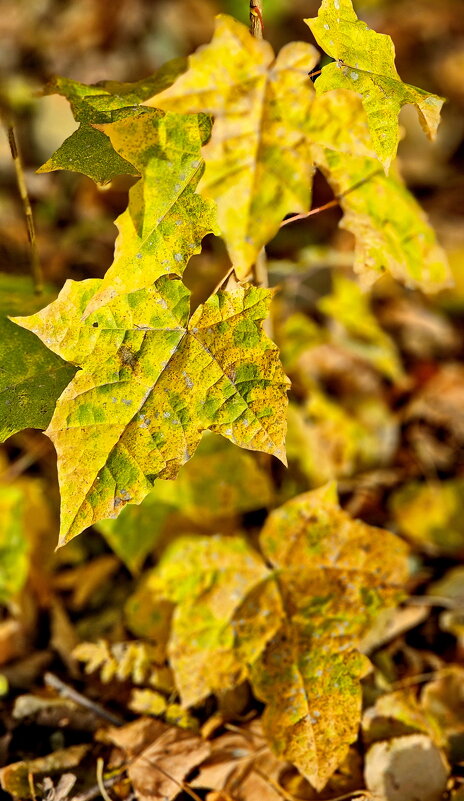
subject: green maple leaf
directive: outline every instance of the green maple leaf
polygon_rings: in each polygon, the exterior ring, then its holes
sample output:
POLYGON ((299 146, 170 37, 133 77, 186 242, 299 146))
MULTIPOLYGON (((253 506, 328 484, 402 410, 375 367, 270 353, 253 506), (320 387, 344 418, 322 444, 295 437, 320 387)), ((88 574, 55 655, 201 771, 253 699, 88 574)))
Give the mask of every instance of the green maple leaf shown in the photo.
POLYGON ((318 44, 336 61, 325 66, 315 84, 318 95, 333 89, 350 89, 360 94, 368 117, 370 131, 378 157, 387 169, 396 153, 399 137, 398 114, 403 105, 412 104, 416 106, 422 126, 429 138, 434 138, 440 119, 440 113, 444 99, 403 82, 395 68, 395 52, 393 42, 389 36, 377 33, 356 17, 351 0, 323 0, 316 18, 305 19, 318 44))
POLYGON ((50 351, 30 333, 17 327, 7 318, 7 314, 23 314, 35 312, 43 303, 52 299, 56 293, 48 286, 41 297, 34 294, 32 283, 29 277, 4 275, 0 273, 0 441, 25 428, 46 429, 52 416, 56 400, 75 373, 75 369, 50 351))
POLYGON ((317 52, 311 45, 299 42, 285 46, 276 58, 269 43, 254 39, 244 25, 225 15, 217 17, 215 33, 211 43, 201 48, 189 58, 189 69, 170 87, 152 97, 146 104, 160 109, 188 113, 204 112, 213 115, 215 120, 211 139, 203 152, 207 167, 199 189, 217 202, 219 225, 237 274, 241 279, 246 278, 262 246, 274 236, 283 217, 288 213, 308 210, 311 197, 311 181, 314 170, 309 151, 309 138, 305 130, 314 93, 308 74, 317 61, 317 52))
POLYGON ((66 97, 70 104, 74 116, 79 126, 37 171, 41 173, 64 169, 82 173, 98 183, 106 184, 119 174, 138 175, 137 169, 114 150, 108 138, 93 125, 109 123, 121 117, 137 115, 138 111, 138 104, 152 95, 170 85, 185 68, 184 59, 177 59, 166 64, 154 75, 134 83, 123 83, 111 81, 103 81, 97 84, 88 85, 65 78, 58 77, 49 82, 43 91, 45 95, 57 94, 66 97))
POLYGON ((249 285, 214 295, 189 318, 189 292, 179 279, 161 275, 150 288, 112 294, 100 301, 102 280, 92 279, 81 282, 68 281, 56 301, 34 316, 14 321, 37 334, 50 349, 81 368, 59 399, 47 433, 57 449, 62 502, 60 544, 102 518, 115 517, 128 502, 138 503, 147 495, 157 477, 173 478, 195 451, 203 431, 209 428, 245 448, 265 451, 285 460, 284 441, 287 384, 275 345, 262 333, 261 324, 266 316, 272 293, 249 285))

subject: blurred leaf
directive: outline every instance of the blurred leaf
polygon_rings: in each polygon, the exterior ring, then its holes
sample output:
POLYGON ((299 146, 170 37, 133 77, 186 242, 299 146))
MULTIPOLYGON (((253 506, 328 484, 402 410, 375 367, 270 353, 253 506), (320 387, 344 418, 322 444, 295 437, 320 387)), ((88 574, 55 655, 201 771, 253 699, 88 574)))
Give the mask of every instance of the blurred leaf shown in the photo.
POLYGON ((398 115, 403 105, 410 103, 415 105, 422 125, 429 138, 435 137, 440 118, 440 113, 444 99, 403 82, 396 71, 394 46, 390 37, 373 31, 363 22, 357 19, 351 0, 322 0, 317 17, 305 20, 319 44, 335 61, 323 67, 321 76, 316 80, 316 92, 321 93, 335 89, 349 89, 360 94, 368 118, 370 131, 378 156, 387 169, 396 154, 399 138, 398 115))
MULTIPOLYGON (((143 642, 119 642, 110 644, 102 639, 95 643, 87 642, 80 643, 73 649, 73 657, 84 663, 86 673, 100 672, 100 678, 103 683, 108 683, 115 679, 122 681, 130 680, 135 684, 143 685, 148 683, 155 684, 160 675, 156 664, 164 661, 163 649, 156 645, 143 642)), ((166 689, 172 689, 169 682, 166 689)))
POLYGON ((20 489, 13 486, 2 486, 0 497, 0 604, 6 604, 18 594, 26 582, 29 568, 29 557, 30 545, 24 530, 24 507, 25 501, 24 496, 20 489))
POLYGON ((367 745, 379 740, 388 740, 394 737, 402 736, 416 732, 420 732, 429 735, 434 742, 439 746, 443 745, 443 740, 440 734, 439 728, 433 719, 419 703, 414 692, 410 690, 400 690, 380 696, 373 707, 368 708, 363 717, 363 741, 367 745))
POLYGON ((137 798, 141 801, 152 801, 159 799, 171 801, 178 795, 188 774, 210 755, 211 746, 194 733, 171 726, 152 718, 140 718, 134 722, 119 728, 110 729, 109 734, 111 742, 121 750, 128 765, 127 771, 137 798))
POLYGON ((435 680, 428 682, 425 686, 421 696, 421 705, 426 715, 432 718, 438 728, 444 743, 450 751, 450 755, 453 761, 462 762, 464 755, 464 668, 457 664, 446 665, 441 674, 435 680))
POLYGON ((333 288, 332 294, 324 296, 318 303, 318 308, 332 319, 342 329, 334 328, 334 338, 354 352, 358 356, 368 361, 389 379, 395 381, 405 376, 396 346, 391 338, 382 329, 371 311, 368 294, 355 282, 346 278, 342 274, 334 273, 332 278, 333 288))
POLYGON ((274 567, 286 615, 281 628, 253 665, 251 680, 256 695, 267 704, 263 719, 264 730, 276 754, 292 762, 317 790, 321 789, 347 753, 349 744, 356 739, 361 712, 361 692, 359 680, 368 670, 368 660, 355 649, 380 608, 396 603, 407 573, 406 546, 391 533, 351 519, 338 505, 334 485, 329 485, 318 490, 298 496, 270 514, 259 540, 265 557, 274 567))
POLYGON ((273 492, 270 478, 251 454, 234 446, 222 437, 205 432, 198 448, 191 460, 184 466, 174 481, 158 479, 146 499, 139 506, 127 506, 116 520, 101 521, 97 526, 115 552, 133 572, 137 572, 146 556, 158 542, 169 520, 176 513, 200 526, 212 526, 217 519, 232 518, 244 512, 266 507, 271 503, 273 492))
POLYGON ((302 407, 290 403, 288 417, 287 454, 290 463, 296 462, 312 486, 318 486, 330 480, 354 475, 358 472, 387 463, 393 454, 398 442, 398 425, 388 407, 379 397, 358 398, 350 410, 348 402, 336 402, 315 386, 308 392, 309 398, 302 407))
POLYGON ((30 576, 34 591, 42 602, 49 600, 49 573, 53 551, 53 542, 55 538, 54 523, 45 492, 45 486, 40 478, 20 477, 12 484, 2 483, 0 476, 0 604, 6 604, 15 599, 30 576))
POLYGON ((419 288, 426 292, 435 292, 450 285, 450 272, 444 252, 437 243, 435 234, 421 208, 393 169, 387 177, 376 160, 343 154, 333 150, 313 147, 316 164, 323 172, 340 202, 344 215, 340 225, 355 236, 355 259, 354 268, 367 283, 371 283, 387 269, 395 278, 408 286, 419 288))
POLYGON ((430 480, 426 483, 412 482, 403 486, 395 492, 391 499, 391 507, 396 524, 401 532, 416 546, 428 552, 438 554, 457 555, 464 552, 464 480, 459 478, 442 481, 430 480))
POLYGON ((89 749, 89 745, 75 745, 65 749, 59 749, 47 755, 31 760, 27 760, 10 764, 0 769, 0 781, 2 789, 14 798, 23 799, 35 799, 34 784, 37 778, 57 774, 62 774, 65 770, 79 766, 82 760, 89 749))
POLYGON ((16 326, 8 319, 6 315, 23 314, 30 314, 36 311, 45 303, 53 299, 56 293, 49 286, 41 296, 35 294, 30 277, 0 274, 0 442, 24 428, 34 428, 45 429, 50 421, 56 401, 75 373, 75 369, 50 351, 31 333, 16 326))

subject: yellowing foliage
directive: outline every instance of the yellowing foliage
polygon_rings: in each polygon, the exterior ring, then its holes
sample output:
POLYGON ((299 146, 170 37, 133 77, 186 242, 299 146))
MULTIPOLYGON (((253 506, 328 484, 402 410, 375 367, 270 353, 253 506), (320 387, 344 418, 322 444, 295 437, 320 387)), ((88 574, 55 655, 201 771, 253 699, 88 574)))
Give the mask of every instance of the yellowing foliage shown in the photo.
POLYGON ((203 431, 209 428, 241 446, 270 453, 285 461, 284 439, 287 380, 280 364, 276 347, 261 330, 272 293, 249 285, 214 295, 189 318, 188 290, 178 279, 160 277, 151 288, 115 295, 105 302, 98 302, 102 280, 68 281, 57 300, 41 312, 28 318, 16 318, 16 322, 38 334, 53 351, 82 367, 60 397, 47 433, 56 446, 62 499, 60 541, 62 545, 85 528, 103 518, 116 517, 127 502, 139 503, 148 493, 157 477, 173 478, 196 449, 203 431))
POLYGON ((289 212, 305 211, 309 208, 313 168, 308 138, 305 132, 314 91, 307 76, 317 62, 317 52, 310 44, 294 43, 283 48, 276 59, 269 43, 252 38, 246 26, 222 14, 217 19, 213 41, 190 57, 188 71, 178 78, 173 85, 146 101, 147 105, 166 110, 191 113, 200 111, 215 115, 212 137, 203 152, 207 167, 199 189, 217 203, 219 225, 237 274, 242 279, 246 278, 261 248, 276 233, 283 218, 289 212))
POLYGON ((216 694, 249 678, 256 696, 267 704, 262 723, 267 737, 277 755, 292 762, 315 787, 321 789, 345 755, 349 745, 356 737, 361 711, 360 678, 365 674, 368 662, 355 648, 379 609, 396 601, 407 573, 407 547, 395 535, 353 520, 338 507, 334 485, 298 496, 270 514, 260 536, 261 556, 241 536, 181 537, 168 548, 144 587, 147 606, 152 592, 155 609, 161 597, 175 604, 167 652, 184 705, 195 705, 212 692, 216 694))
POLYGON ((317 17, 305 20, 319 44, 335 61, 323 67, 322 72, 316 83, 316 92, 321 93, 335 89, 349 89, 360 94, 367 114, 371 136, 380 161, 388 168, 396 153, 399 137, 398 115, 403 105, 410 103, 416 106, 422 126, 430 139, 435 137, 440 118, 440 111, 445 99, 404 83, 399 76, 395 66, 395 52, 393 42, 389 36, 372 31, 366 24, 357 18, 351 0, 322 0, 317 17))

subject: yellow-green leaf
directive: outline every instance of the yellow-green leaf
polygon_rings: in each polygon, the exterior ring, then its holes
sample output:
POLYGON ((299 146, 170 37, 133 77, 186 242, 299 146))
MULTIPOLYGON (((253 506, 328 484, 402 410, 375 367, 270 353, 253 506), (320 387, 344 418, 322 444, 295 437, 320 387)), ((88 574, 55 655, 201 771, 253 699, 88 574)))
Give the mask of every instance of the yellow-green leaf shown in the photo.
POLYGON ((267 704, 263 719, 264 730, 276 753, 295 764, 316 789, 320 790, 347 753, 349 745, 356 738, 361 714, 361 692, 359 680, 366 671, 367 661, 356 649, 363 634, 379 609, 396 601, 407 574, 406 547, 394 534, 353 520, 338 506, 334 485, 298 496, 270 514, 261 535, 260 543, 264 555, 275 571, 286 615, 283 625, 254 664, 251 679, 254 692, 267 704))
POLYGON ((110 288, 105 302, 98 299, 103 281, 94 278, 81 282, 68 281, 56 301, 30 318, 16 318, 17 323, 35 332, 53 351, 82 368, 60 397, 47 432, 57 451, 62 503, 60 543, 64 543, 91 524, 108 517, 116 517, 127 502, 139 503, 148 493, 157 477, 174 478, 180 466, 192 456, 204 430, 210 429, 242 447, 270 453, 285 461, 284 445, 287 380, 281 367, 276 346, 262 333, 262 320, 266 317, 272 292, 249 285, 213 295, 189 317, 189 292, 178 278, 160 276, 150 288, 116 294, 110 288))
POLYGON ((377 160, 347 155, 328 148, 312 147, 315 161, 326 177, 339 201, 344 213, 341 226, 355 235, 355 259, 354 268, 367 283, 371 283, 387 270, 395 278, 408 286, 421 289, 426 292, 435 292, 450 285, 450 273, 445 253, 438 243, 425 214, 393 169, 389 176, 385 175, 377 160))
POLYGON ((430 480, 426 483, 414 482, 406 484, 394 493, 391 500, 391 506, 396 523, 400 531, 416 546, 433 554, 455 555, 464 554, 464 482, 462 477, 445 481, 430 480))
POLYGON ((318 94, 334 89, 349 89, 360 94, 367 114, 372 139, 379 158, 387 169, 396 154, 399 137, 398 115, 403 105, 412 104, 416 106, 422 126, 429 138, 434 138, 440 119, 440 113, 444 100, 435 95, 404 83, 399 76, 395 66, 395 52, 393 42, 389 36, 377 33, 356 17, 351 0, 322 0, 317 17, 305 20, 319 44, 335 61, 323 67, 321 75, 316 81, 316 90, 318 94))
POLYGON ((238 276, 245 279, 262 246, 274 236, 283 217, 290 212, 303 212, 309 209, 313 169, 308 137, 305 132, 314 93, 308 74, 317 61, 317 52, 311 45, 299 42, 285 46, 276 59, 269 43, 251 37, 246 26, 227 16, 219 15, 213 40, 189 58, 189 70, 170 87, 147 101, 149 106, 183 113, 204 112, 214 115, 215 122, 211 139, 202 152, 207 166, 199 189, 217 202, 219 225, 238 276))
POLYGON ((96 124, 111 122, 120 115, 122 110, 123 116, 133 116, 139 113, 137 104, 171 84, 177 75, 185 69, 184 59, 176 59, 163 66, 156 74, 134 83, 123 83, 111 81, 105 81, 92 85, 86 85, 66 78, 58 77, 49 82, 44 90, 44 94, 60 94, 68 99, 75 118, 80 124, 78 129, 70 135, 38 171, 39 173, 65 169, 82 173, 103 185, 119 174, 138 175, 137 169, 117 153, 106 136, 92 126, 96 124))
POLYGON ((181 537, 170 546, 150 578, 148 586, 156 595, 161 595, 176 604, 168 653, 183 703, 187 706, 198 703, 211 693, 219 693, 238 684, 248 677, 248 665, 255 660, 279 626, 282 613, 279 595, 269 572, 258 553, 251 548, 242 536, 181 537))
POLYGON ((368 361, 388 378, 394 381, 400 379, 404 374, 398 352, 392 339, 381 328, 370 308, 368 294, 355 282, 346 278, 343 274, 333 272, 333 290, 331 294, 323 297, 318 303, 318 308, 333 319, 333 338, 356 355, 368 361), (342 329, 337 329, 337 323, 342 329))

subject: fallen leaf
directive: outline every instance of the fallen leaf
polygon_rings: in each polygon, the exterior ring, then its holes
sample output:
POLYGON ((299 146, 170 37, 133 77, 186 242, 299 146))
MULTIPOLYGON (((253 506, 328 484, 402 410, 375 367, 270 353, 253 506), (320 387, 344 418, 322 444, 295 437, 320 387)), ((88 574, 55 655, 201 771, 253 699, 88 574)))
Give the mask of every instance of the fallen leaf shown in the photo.
POLYGON ((137 797, 141 801, 157 801, 161 798, 170 801, 183 789, 184 782, 191 770, 202 762, 210 754, 210 745, 199 737, 189 732, 165 724, 155 719, 141 718, 133 723, 117 729, 111 729, 109 735, 113 743, 122 750, 130 761, 127 771, 137 797))
POLYGON ((291 761, 317 790, 321 790, 347 753, 349 745, 356 737, 361 714, 361 691, 359 681, 368 669, 367 659, 356 650, 362 636, 380 608, 394 603, 407 574, 406 546, 391 533, 353 520, 338 507, 334 485, 298 496, 270 514, 260 537, 260 545, 267 560, 274 567, 286 614, 282 627, 253 665, 251 679, 254 691, 266 704, 263 720, 264 730, 276 754, 291 761))

